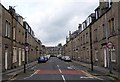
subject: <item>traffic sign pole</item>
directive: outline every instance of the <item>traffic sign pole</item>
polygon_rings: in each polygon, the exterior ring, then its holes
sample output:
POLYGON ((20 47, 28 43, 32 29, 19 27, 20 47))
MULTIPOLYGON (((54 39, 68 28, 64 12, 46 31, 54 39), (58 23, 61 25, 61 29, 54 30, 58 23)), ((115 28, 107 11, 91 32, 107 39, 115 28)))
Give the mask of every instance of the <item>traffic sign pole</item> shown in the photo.
POLYGON ((112 42, 108 42, 107 45, 106 45, 109 50, 109 67, 110 71, 108 72, 112 73, 112 69, 111 60, 111 50, 113 47, 113 43, 112 42))

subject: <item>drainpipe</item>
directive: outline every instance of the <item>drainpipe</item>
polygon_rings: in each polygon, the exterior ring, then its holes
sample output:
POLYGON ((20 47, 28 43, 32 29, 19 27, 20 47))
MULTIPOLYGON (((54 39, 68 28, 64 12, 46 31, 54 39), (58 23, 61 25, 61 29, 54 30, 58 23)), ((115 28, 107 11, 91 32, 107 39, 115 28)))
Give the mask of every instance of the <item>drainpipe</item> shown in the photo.
POLYGON ((73 61, 73 40, 71 40, 71 49, 72 59, 73 61))
MULTIPOLYGON (((12 24, 11 37, 11 65, 14 65, 13 64, 13 45, 14 47, 13 42, 13 30, 14 26, 13 25, 13 21, 14 15, 10 15, 12 16, 12 24)), ((12 67, 13 66, 11 66, 11 67, 12 67)))
POLYGON ((27 43, 27 29, 25 29, 25 41, 24 48, 25 46, 25 51, 24 64, 24 73, 26 73, 26 69, 27 59, 27 52, 26 47, 28 46, 27 43))
POLYGON ((90 25, 90 50, 91 58, 90 56, 91 64, 91 71, 93 71, 93 60, 92 47, 92 33, 91 29, 92 27, 90 25))

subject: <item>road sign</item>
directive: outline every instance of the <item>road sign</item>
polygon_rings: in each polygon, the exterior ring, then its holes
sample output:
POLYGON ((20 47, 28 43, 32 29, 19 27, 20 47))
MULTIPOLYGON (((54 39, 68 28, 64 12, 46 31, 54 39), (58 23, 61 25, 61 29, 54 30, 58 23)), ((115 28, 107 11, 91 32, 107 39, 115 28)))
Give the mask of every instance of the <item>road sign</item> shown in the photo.
POLYGON ((112 42, 108 42, 107 44, 107 48, 111 49, 112 47, 113 49, 113 43, 112 42))
POLYGON ((26 46, 25 49, 27 51, 30 49, 28 48, 30 47, 26 46))

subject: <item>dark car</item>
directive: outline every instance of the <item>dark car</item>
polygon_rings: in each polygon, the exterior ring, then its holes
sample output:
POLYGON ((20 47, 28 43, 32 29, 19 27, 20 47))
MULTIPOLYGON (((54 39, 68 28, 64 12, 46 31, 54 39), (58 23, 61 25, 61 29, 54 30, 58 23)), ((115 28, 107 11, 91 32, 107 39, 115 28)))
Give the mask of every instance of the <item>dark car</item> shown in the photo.
POLYGON ((38 58, 38 63, 45 63, 47 61, 45 57, 43 56, 38 58))

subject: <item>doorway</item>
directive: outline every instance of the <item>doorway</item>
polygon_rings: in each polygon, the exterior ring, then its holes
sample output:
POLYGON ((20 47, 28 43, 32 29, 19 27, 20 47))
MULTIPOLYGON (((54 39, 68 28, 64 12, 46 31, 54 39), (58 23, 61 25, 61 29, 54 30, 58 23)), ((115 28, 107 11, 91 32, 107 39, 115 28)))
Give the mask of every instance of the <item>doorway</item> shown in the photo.
POLYGON ((8 50, 5 50, 5 68, 7 71, 8 67, 8 50))
POLYGON ((22 52, 21 54, 21 48, 19 48, 19 66, 21 66, 21 56, 22 52))
POLYGON ((104 67, 107 67, 107 51, 105 47, 104 50, 104 67))

